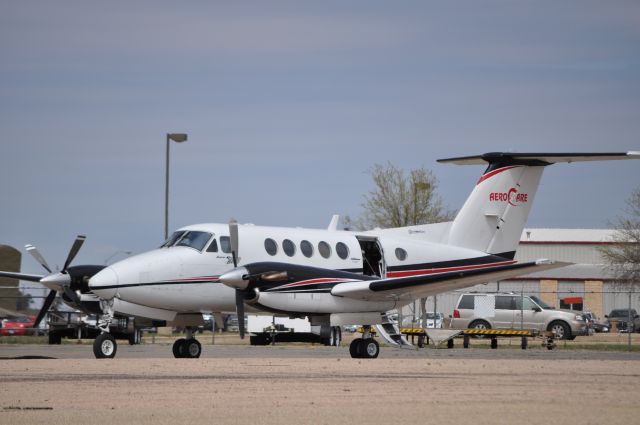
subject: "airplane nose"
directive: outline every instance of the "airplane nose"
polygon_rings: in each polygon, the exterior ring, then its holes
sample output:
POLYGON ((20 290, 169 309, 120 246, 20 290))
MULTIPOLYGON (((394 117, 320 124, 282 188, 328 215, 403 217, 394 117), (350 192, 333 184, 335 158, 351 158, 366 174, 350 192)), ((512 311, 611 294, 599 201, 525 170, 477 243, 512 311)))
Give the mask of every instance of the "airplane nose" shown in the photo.
POLYGON ((118 276, 114 270, 110 267, 107 267, 91 277, 88 283, 89 289, 99 297, 105 299, 110 299, 114 297, 117 291, 119 280, 118 276))

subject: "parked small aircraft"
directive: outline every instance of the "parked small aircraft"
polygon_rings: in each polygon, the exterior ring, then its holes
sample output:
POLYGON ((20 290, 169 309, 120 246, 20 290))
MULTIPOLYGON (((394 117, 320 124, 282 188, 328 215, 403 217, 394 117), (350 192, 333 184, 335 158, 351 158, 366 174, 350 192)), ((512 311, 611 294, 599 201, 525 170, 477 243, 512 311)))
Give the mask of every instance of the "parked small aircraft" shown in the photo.
MULTIPOLYGON (((178 229, 160 248, 122 260, 101 270, 88 280, 88 289, 98 297, 101 313, 99 325, 103 332, 94 342, 94 353, 97 358, 114 357, 118 349, 115 340, 109 333, 109 325, 117 314, 149 318, 168 325, 186 327, 187 335, 173 343, 174 357, 200 357, 201 345, 193 336, 192 328, 202 322, 202 315, 236 311, 240 319, 246 311, 309 318, 313 332, 339 343, 339 325, 362 324, 365 333, 350 344, 350 355, 355 358, 376 358, 379 353, 378 343, 371 336, 371 326, 382 322, 384 312, 410 303, 416 299, 444 292, 563 266, 567 264, 543 259, 534 262, 518 263, 513 259, 545 166, 561 162, 640 159, 640 152, 614 153, 499 153, 444 159, 438 162, 465 165, 487 165, 486 170, 453 221, 449 222, 388 229, 377 229, 359 232, 337 230, 337 215, 326 230, 240 225, 234 220, 227 224, 197 224, 178 229)), ((240 335, 244 337, 244 321, 239 319, 240 335)))
MULTIPOLYGON (((408 304, 415 299, 470 286, 564 266, 568 264, 542 259, 534 262, 518 263, 514 260, 515 252, 545 166, 560 162, 633 159, 640 159, 640 152, 614 153, 499 153, 444 159, 438 162, 465 165, 488 165, 468 199, 452 222, 358 232, 338 230, 336 216, 327 230, 239 225, 234 220, 228 224, 200 224, 180 228, 158 249, 128 258, 104 269, 90 279, 89 288, 102 299, 103 314, 101 322, 105 333, 95 340, 94 351, 97 357, 114 357, 117 348, 115 340, 106 332, 114 311, 187 325, 187 338, 176 341, 173 348, 175 357, 199 357, 202 347, 193 337, 190 326, 201 319, 201 314, 236 310, 241 319, 246 308, 252 311, 308 318, 316 332, 325 337, 339 338, 339 325, 363 324, 364 336, 351 342, 350 351, 353 358, 376 358, 380 348, 369 332, 372 325, 381 323, 383 312, 408 304)), ((240 334, 244 337, 244 322, 240 320, 240 334)))

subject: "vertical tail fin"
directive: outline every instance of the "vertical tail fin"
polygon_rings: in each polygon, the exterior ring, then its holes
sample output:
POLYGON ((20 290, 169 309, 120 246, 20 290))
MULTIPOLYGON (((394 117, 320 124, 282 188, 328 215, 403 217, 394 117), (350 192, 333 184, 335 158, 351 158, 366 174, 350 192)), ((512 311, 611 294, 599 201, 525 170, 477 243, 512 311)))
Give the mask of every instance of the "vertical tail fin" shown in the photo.
POLYGON ((448 243, 454 245, 512 258, 515 253, 522 231, 526 223, 545 166, 558 162, 566 162, 623 159, 640 159, 640 152, 618 153, 588 153, 584 154, 574 153, 537 154, 531 153, 498 153, 475 156, 438 160, 438 162, 463 165, 488 164, 487 168, 453 222, 450 229, 448 243))

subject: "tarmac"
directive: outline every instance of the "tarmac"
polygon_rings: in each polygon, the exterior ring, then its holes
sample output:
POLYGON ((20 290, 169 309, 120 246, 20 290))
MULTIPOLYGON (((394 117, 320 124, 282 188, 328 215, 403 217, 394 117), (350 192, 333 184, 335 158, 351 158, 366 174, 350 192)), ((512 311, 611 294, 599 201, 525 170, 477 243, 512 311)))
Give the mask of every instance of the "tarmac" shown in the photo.
POLYGON ((515 347, 406 350, 383 347, 379 359, 350 359, 347 347, 329 347, 301 344, 260 347, 241 345, 204 345, 201 359, 173 359, 169 343, 130 346, 120 343, 116 359, 95 360, 89 344, 37 345, 0 345, 0 424, 100 424, 108 423, 171 424, 193 422, 224 424, 327 424, 420 422, 446 424, 544 423, 549 424, 623 424, 636 423, 640 413, 640 353, 590 350, 520 350, 515 347))

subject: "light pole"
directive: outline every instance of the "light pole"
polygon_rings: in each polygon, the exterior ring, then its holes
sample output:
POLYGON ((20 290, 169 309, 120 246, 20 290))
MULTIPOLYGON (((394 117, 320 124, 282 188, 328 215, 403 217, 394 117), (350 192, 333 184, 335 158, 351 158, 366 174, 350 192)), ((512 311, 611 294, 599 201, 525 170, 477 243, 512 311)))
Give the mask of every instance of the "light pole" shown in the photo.
POLYGON ((165 185, 165 212, 164 235, 165 242, 168 238, 168 221, 169 199, 169 174, 170 152, 170 141, 181 143, 187 141, 187 134, 183 133, 166 133, 166 162, 165 185))

